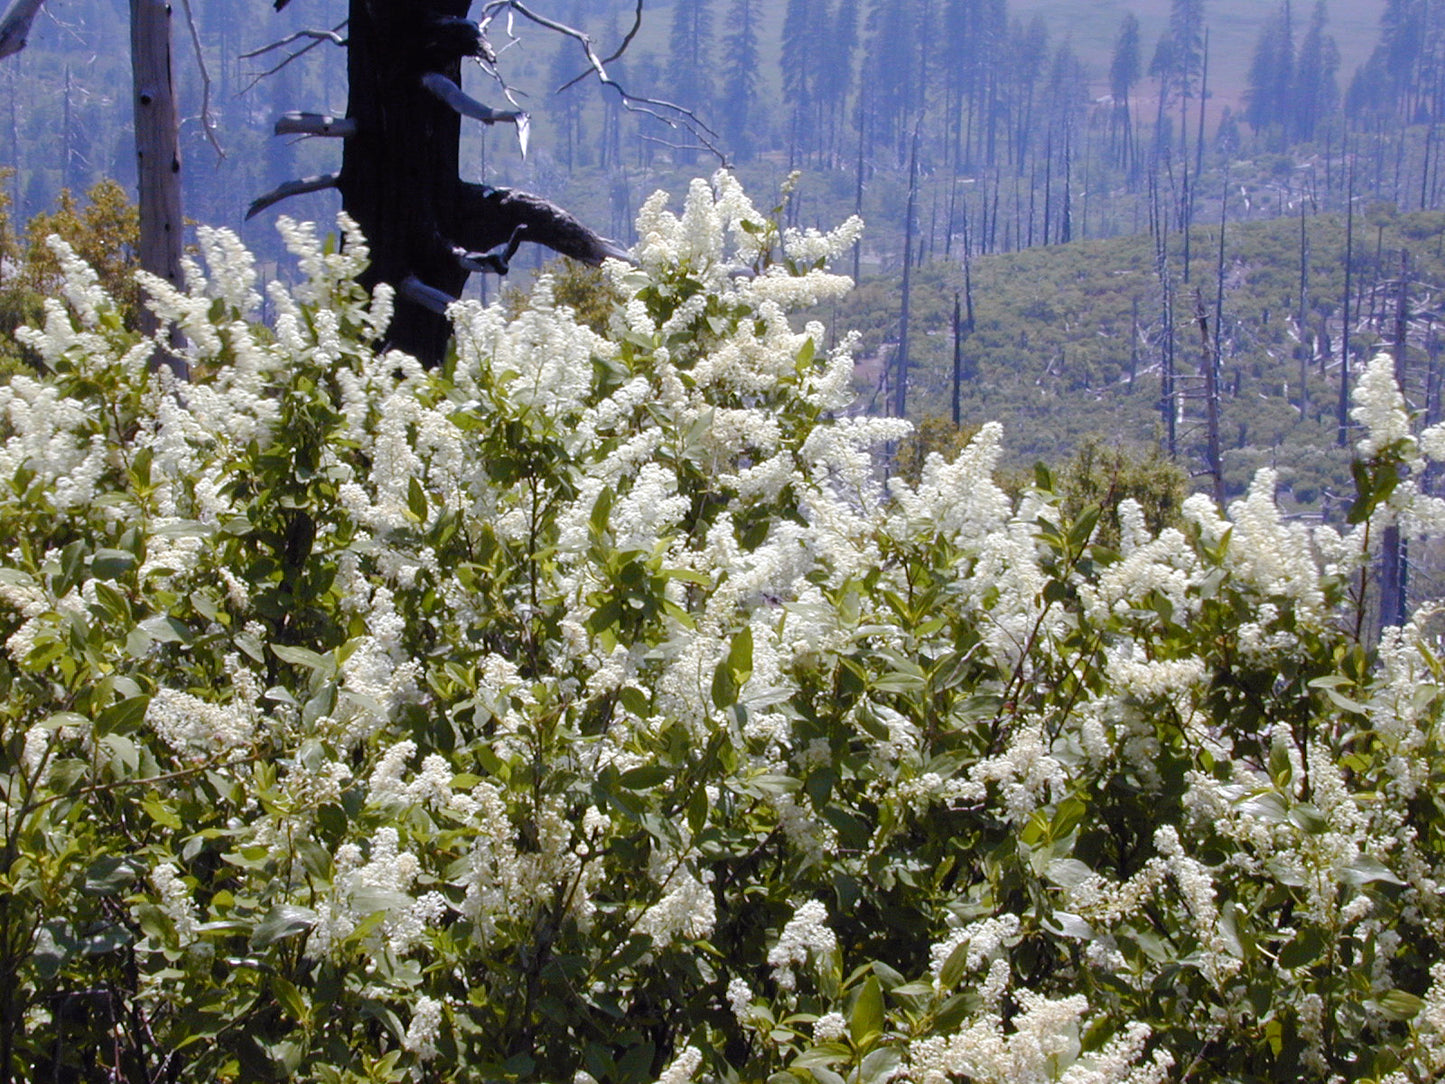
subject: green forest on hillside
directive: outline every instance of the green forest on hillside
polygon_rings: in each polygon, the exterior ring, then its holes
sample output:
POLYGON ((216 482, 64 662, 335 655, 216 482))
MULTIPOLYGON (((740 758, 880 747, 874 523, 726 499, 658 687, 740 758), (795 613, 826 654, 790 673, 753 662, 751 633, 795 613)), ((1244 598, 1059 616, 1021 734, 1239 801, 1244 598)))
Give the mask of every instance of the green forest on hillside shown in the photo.
MULTIPOLYGON (((964 422, 1002 421, 1007 429, 1007 458, 1018 466, 1061 461, 1087 436, 1136 448, 1162 440, 1160 360, 1161 291, 1154 244, 1145 236, 977 257, 970 264, 976 326, 962 335, 961 409, 964 422)), ((1226 228, 1221 424, 1226 494, 1239 495, 1260 466, 1277 467, 1287 507, 1339 515, 1350 486, 1348 451, 1338 447, 1340 340, 1346 225, 1340 214, 1234 224, 1226 228), (1302 225, 1306 243, 1305 323, 1300 332, 1300 242, 1302 225)), ((1358 221, 1352 263, 1351 340, 1356 356, 1367 356, 1393 342, 1401 253, 1407 253, 1409 329, 1407 399, 1430 422, 1440 418, 1440 290, 1445 281, 1445 216, 1438 212, 1400 213, 1381 205, 1358 221)), ((1174 316, 1180 383, 1180 451, 1191 471, 1204 471, 1204 350, 1198 319, 1200 302, 1211 330, 1217 301, 1218 228, 1195 227, 1188 285, 1180 268, 1174 316)), ((962 267, 942 261, 926 264, 915 277, 913 401, 920 415, 949 416, 953 390, 953 303, 965 288, 962 267)), ((897 274, 866 282, 830 315, 835 327, 861 330, 865 374, 876 376, 897 344, 897 274)))

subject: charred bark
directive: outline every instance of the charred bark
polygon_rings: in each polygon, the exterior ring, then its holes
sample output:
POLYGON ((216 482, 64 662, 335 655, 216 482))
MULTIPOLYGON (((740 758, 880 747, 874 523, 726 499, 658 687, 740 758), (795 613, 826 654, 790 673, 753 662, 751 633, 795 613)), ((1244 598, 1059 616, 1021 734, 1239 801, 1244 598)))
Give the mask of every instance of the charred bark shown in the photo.
MULTIPOLYGON (((346 212, 358 223, 370 246, 371 263, 360 282, 369 289, 385 281, 398 289, 388 345, 413 354, 430 367, 443 361, 451 331, 445 303, 460 296, 470 275, 481 270, 504 274, 518 244, 527 240, 592 265, 623 251, 541 196, 464 181, 460 176, 459 147, 463 118, 484 123, 512 122, 525 132, 525 114, 491 110, 461 93, 463 61, 471 57, 493 59, 480 27, 467 18, 471 0, 351 0, 347 33, 349 97, 347 115, 332 133, 344 138, 342 165, 334 180, 346 212)), ((269 205, 265 196, 254 209, 269 205)))

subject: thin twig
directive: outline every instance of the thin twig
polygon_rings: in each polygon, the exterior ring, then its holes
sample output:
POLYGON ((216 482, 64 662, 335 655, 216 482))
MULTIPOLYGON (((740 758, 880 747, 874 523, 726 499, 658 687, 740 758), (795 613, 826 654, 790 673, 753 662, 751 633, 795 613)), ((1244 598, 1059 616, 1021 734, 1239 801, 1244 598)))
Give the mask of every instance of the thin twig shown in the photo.
MULTIPOLYGON (((616 51, 601 62, 605 65, 609 64, 621 58, 624 54, 640 29, 642 24, 644 0, 637 0, 633 24, 616 51)), ((590 71, 584 71, 558 89, 557 93, 561 93, 587 77, 590 71)))
POLYGON ((716 145, 717 133, 691 110, 668 100, 633 95, 609 74, 604 60, 597 55, 589 34, 533 11, 519 0, 490 0, 483 9, 482 24, 489 23, 500 11, 514 12, 547 29, 577 41, 583 50, 591 70, 603 85, 610 87, 617 93, 624 108, 631 112, 645 114, 672 128, 686 130, 726 166, 728 161, 724 152, 716 145))
POLYGON ((212 82, 205 60, 190 0, 182 0, 182 5, 202 83, 202 100, 200 118, 205 135, 220 159, 224 159, 226 155, 215 133, 216 123, 211 111, 211 98, 212 82))
POLYGON ((339 46, 345 46, 346 40, 338 32, 348 24, 344 21, 332 30, 304 29, 291 34, 284 38, 253 50, 238 55, 243 59, 250 59, 276 49, 281 48, 303 38, 311 39, 315 42, 330 41, 339 46))
POLYGON ((256 75, 240 92, 245 93, 258 84, 260 80, 278 72, 293 61, 298 59, 322 43, 329 41, 344 44, 344 40, 339 37, 338 31, 348 25, 345 19, 335 27, 332 32, 312 31, 299 32, 280 42, 248 54, 242 54, 248 57, 258 55, 300 37, 308 37, 312 38, 309 44, 288 55, 276 65, 256 75))

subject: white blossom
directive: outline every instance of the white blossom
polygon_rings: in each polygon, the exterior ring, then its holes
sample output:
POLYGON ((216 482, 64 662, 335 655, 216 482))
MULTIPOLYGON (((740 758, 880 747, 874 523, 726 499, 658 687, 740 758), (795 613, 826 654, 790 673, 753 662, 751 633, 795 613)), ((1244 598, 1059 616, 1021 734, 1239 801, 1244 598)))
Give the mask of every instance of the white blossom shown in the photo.
POLYGON ((437 1052, 436 1042, 440 1035, 443 1016, 443 1003, 423 994, 413 1005, 412 1016, 402 1043, 403 1047, 425 1061, 435 1057, 437 1052))
POLYGON ((836 937, 826 925, 827 913, 825 905, 819 901, 808 901, 797 908, 792 917, 784 927, 777 942, 768 953, 767 962, 773 969, 773 978, 782 989, 791 990, 796 984, 794 966, 808 963, 810 957, 825 967, 836 947, 836 937))

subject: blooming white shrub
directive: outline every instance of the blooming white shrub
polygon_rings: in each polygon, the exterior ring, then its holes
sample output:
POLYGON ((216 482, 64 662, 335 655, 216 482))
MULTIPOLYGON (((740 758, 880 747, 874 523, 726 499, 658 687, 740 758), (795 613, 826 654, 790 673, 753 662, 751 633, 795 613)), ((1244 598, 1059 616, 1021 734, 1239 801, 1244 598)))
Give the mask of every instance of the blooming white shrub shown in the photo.
POLYGON ((636 265, 606 269, 617 300, 606 335, 581 327, 543 278, 525 313, 457 304, 455 355, 436 373, 382 347, 392 296, 354 286, 366 249, 349 224, 339 253, 309 227, 283 224, 305 281, 267 287, 277 323, 260 327, 253 261, 229 233, 205 231, 184 291, 152 284, 154 309, 186 331, 193 384, 146 371, 156 344, 125 332, 83 264, 63 259, 70 285, 27 336, 47 370, 0 388, 0 691, 4 1049, 37 1080, 105 1070, 174 1080, 770 1080, 775 1084, 1296 1079, 1434 1080, 1442 1067, 1445 849, 1442 660, 1427 614, 1363 643, 1359 585, 1384 526, 1414 535, 1445 522, 1417 469, 1445 447, 1435 430, 1416 437, 1379 361, 1360 385, 1363 490, 1348 525, 1307 531, 1279 516, 1268 472, 1227 511, 1192 497, 1181 525, 1153 535, 1128 507, 1119 553, 1094 544, 1095 509, 1069 521, 1046 489, 1010 498, 991 477, 1003 434, 991 424, 953 462, 931 459, 917 484, 880 481, 879 447, 908 429, 900 420, 833 417, 849 394, 851 337, 832 347, 795 310, 848 288, 826 268, 858 230, 784 232, 725 174, 693 185, 679 215, 659 195, 644 206, 636 265))

